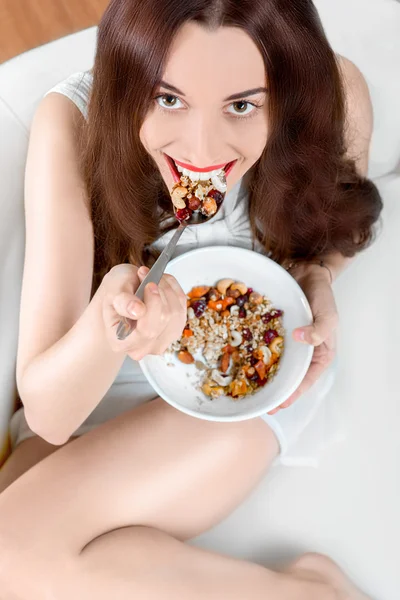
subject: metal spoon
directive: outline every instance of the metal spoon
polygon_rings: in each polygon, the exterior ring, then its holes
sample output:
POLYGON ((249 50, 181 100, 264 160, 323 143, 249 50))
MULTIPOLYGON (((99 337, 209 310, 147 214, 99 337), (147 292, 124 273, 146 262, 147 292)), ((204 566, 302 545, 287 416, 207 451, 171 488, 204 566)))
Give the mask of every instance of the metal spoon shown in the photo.
MULTIPOLYGON (((144 298, 144 290, 147 284, 152 282, 158 284, 163 274, 168 263, 172 257, 177 244, 184 230, 187 226, 198 225, 210 221, 219 211, 223 203, 221 201, 217 206, 217 211, 209 216, 204 215, 201 213, 194 212, 187 220, 181 221, 177 229, 171 239, 162 252, 152 267, 149 272, 136 291, 134 295, 142 301, 144 298)), ((123 340, 135 330, 137 322, 122 316, 116 331, 117 339, 123 340)), ((221 181, 226 185, 226 178, 222 171, 221 181)), ((174 206, 175 213, 177 212, 174 206)))

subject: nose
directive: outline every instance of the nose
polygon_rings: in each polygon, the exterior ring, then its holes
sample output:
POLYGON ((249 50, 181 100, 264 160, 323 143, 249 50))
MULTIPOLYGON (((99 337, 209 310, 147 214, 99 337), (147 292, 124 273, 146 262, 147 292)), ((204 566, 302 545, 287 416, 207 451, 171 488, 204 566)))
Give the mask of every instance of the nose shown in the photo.
POLYGON ((199 168, 205 168, 222 163, 224 162, 223 143, 224 138, 219 120, 211 115, 204 114, 192 115, 185 129, 184 139, 186 152, 183 157, 182 161, 199 168))

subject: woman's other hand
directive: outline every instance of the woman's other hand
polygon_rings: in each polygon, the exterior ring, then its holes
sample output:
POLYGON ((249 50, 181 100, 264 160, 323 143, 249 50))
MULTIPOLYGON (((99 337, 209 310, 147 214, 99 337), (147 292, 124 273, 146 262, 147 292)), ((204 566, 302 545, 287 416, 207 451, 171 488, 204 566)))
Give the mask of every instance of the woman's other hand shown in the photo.
POLYGON ((147 267, 138 268, 129 264, 121 264, 112 268, 103 279, 102 283, 104 287, 103 308, 103 316, 107 338, 113 350, 117 352, 124 352, 134 360, 140 360, 145 356, 151 354, 161 354, 165 352, 172 342, 179 339, 186 323, 187 313, 187 300, 185 294, 175 278, 170 275, 164 274, 159 284, 149 283, 145 289, 143 303, 135 296, 135 292, 149 271, 147 267), (137 322, 136 328, 124 341, 118 340, 116 333, 121 317, 126 317, 137 322))
POLYGON ((313 314, 313 324, 293 330, 293 337, 297 342, 314 345, 314 351, 311 364, 304 378, 295 392, 281 405, 269 413, 271 415, 291 405, 315 383, 332 362, 335 356, 336 346, 336 337, 335 333, 338 323, 338 314, 331 284, 330 275, 328 270, 317 265, 305 263, 297 266, 293 273, 293 277, 297 280, 307 297, 313 314))

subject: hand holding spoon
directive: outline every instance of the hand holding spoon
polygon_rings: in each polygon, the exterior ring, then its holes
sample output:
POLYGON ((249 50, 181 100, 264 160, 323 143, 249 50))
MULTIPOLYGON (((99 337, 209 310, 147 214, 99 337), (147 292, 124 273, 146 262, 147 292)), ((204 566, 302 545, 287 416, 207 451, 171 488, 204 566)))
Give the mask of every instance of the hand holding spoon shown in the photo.
MULTIPOLYGON (((184 230, 188 226, 197 225, 208 222, 217 214, 221 207, 226 194, 215 189, 209 190, 208 194, 202 201, 193 195, 189 200, 184 195, 185 191, 185 187, 181 185, 175 185, 171 193, 175 215, 179 222, 179 226, 170 240, 149 272, 136 291, 134 295, 142 301, 144 298, 144 290, 147 284, 152 282, 158 284, 163 274, 168 263, 171 259, 175 250, 177 244, 184 230)), ((136 321, 122 316, 116 332, 118 340, 123 340, 132 333, 136 326, 136 321)), ((221 172, 220 176, 222 187, 226 187, 226 180, 224 172, 221 172)))

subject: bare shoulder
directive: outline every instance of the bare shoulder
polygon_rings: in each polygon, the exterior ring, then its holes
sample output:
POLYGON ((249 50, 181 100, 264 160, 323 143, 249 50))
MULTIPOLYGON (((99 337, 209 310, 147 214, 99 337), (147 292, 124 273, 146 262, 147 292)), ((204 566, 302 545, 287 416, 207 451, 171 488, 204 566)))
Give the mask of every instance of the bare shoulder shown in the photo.
POLYGON ((360 173, 366 176, 368 168, 368 164, 369 150, 373 128, 373 110, 368 85, 365 78, 359 68, 350 60, 342 56, 338 55, 338 62, 342 77, 346 99, 346 138, 349 156, 355 159, 360 173))

